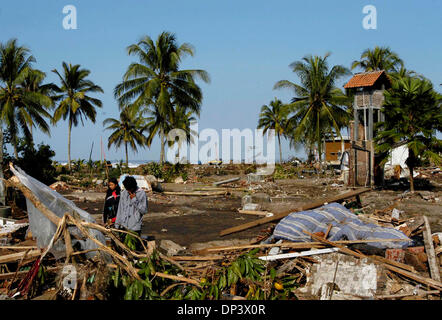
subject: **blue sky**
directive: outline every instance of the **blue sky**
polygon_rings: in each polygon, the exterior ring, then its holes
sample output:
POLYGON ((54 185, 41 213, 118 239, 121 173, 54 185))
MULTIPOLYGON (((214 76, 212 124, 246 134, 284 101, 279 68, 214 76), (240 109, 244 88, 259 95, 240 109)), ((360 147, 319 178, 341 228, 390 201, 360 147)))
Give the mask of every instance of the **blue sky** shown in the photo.
MULTIPOLYGON (((100 136, 106 141, 109 133, 103 130, 102 122, 106 117, 118 117, 118 108, 113 96, 113 89, 120 80, 127 67, 135 59, 126 55, 126 47, 145 35, 155 38, 164 30, 174 32, 179 43, 189 42, 196 48, 196 55, 184 60, 181 67, 205 69, 211 76, 211 84, 201 84, 204 98, 198 129, 213 128, 221 132, 221 128, 256 128, 260 107, 276 97, 287 102, 291 97, 290 92, 273 90, 274 82, 283 79, 298 81, 287 65, 309 54, 323 55, 330 50, 329 65, 340 64, 349 67, 352 61, 358 59, 363 50, 379 45, 390 46, 405 62, 407 67, 428 77, 439 91, 442 80, 442 44, 441 40, 442 20, 442 2, 438 0, 363 0, 315 0, 307 1, 295 0, 255 1, 207 0, 168 1, 140 0, 110 1, 98 0, 46 0, 36 1, 17 1, 3 1, 0 5, 0 41, 4 42, 11 38, 17 38, 20 44, 28 46, 37 60, 36 67, 46 72, 48 81, 58 81, 50 70, 60 69, 62 61, 79 64, 92 71, 90 78, 104 89, 104 94, 98 96, 103 102, 103 108, 99 110, 96 124, 89 123, 73 129, 71 154, 73 159, 89 157, 91 145, 94 140, 93 159, 100 159, 100 136), (78 30, 64 30, 62 7, 71 4, 77 8, 78 30), (365 5, 374 5, 377 10, 377 30, 366 30, 361 26, 364 15, 361 11, 365 5)), ((67 160, 67 124, 61 121, 51 132, 51 138, 38 132, 34 140, 49 144, 56 152, 56 160, 67 160)), ((132 160, 159 159, 159 144, 156 140, 151 148, 142 150, 137 154, 129 153, 132 160)), ((125 151, 113 148, 105 152, 108 159, 122 159, 125 151)), ((284 158, 295 153, 284 140, 283 149, 284 158)))

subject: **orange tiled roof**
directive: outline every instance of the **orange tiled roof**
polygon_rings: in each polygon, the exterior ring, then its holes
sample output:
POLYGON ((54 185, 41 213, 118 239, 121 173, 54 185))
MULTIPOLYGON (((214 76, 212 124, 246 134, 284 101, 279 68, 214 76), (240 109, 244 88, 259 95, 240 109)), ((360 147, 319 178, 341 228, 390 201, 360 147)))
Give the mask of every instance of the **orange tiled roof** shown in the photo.
POLYGON ((344 85, 344 88, 346 88, 365 87, 374 85, 374 84, 384 72, 383 69, 382 71, 378 71, 361 73, 356 74, 349 80, 347 84, 344 85))

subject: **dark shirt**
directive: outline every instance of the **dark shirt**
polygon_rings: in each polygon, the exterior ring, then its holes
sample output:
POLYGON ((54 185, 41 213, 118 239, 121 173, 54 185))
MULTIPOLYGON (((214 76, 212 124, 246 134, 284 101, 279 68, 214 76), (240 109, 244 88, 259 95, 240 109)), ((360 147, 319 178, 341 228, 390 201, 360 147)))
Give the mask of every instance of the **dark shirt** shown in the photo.
POLYGON ((104 223, 106 223, 108 219, 112 219, 116 217, 117 212, 120 198, 120 188, 118 185, 115 190, 108 189, 106 193, 105 203, 103 213, 103 219, 104 223))

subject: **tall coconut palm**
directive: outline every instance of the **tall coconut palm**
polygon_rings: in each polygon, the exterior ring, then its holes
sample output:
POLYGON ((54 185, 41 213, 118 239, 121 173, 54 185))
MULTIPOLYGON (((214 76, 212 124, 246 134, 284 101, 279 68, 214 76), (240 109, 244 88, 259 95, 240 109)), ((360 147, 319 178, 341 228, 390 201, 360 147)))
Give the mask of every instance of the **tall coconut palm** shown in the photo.
MULTIPOLYGON (((180 70, 179 66, 181 61, 185 56, 195 54, 192 45, 185 43, 178 46, 175 35, 168 32, 162 32, 155 42, 149 36, 145 36, 136 44, 130 45, 127 49, 128 54, 136 56, 140 62, 131 63, 123 77, 123 81, 115 87, 114 94, 121 106, 131 104, 137 107, 150 106, 157 109, 154 113, 161 119, 167 119, 172 123, 176 105, 182 105, 199 115, 202 98, 201 88, 195 83, 196 77, 207 83, 210 81, 208 73, 203 70, 180 70)), ((164 163, 164 150, 166 130, 164 126, 158 126, 156 132, 160 135, 161 145, 160 161, 164 163)))
POLYGON ((133 151, 137 152, 138 150, 137 146, 144 146, 147 138, 142 133, 144 126, 144 122, 136 108, 128 106, 123 109, 120 113, 120 119, 108 118, 103 121, 104 126, 109 125, 104 129, 113 131, 108 139, 108 149, 114 144, 119 149, 123 143, 125 147, 126 162, 126 166, 128 169, 128 144, 133 151))
MULTIPOLYGON (((185 142, 188 144, 193 142, 193 136, 197 135, 197 133, 191 129, 191 123, 196 120, 193 112, 182 106, 177 105, 175 109, 173 120, 170 126, 174 129, 179 129, 183 131, 185 135, 185 142)), ((177 153, 179 157, 181 147, 184 141, 180 139, 178 142, 174 141, 169 141, 169 146, 173 145, 174 143, 178 143, 178 148, 177 153)))
POLYGON ((270 129, 275 130, 275 134, 277 135, 279 147, 280 163, 282 163, 281 136, 281 135, 285 135, 287 127, 287 118, 289 113, 289 109, 278 99, 276 98, 268 104, 270 106, 264 105, 261 107, 261 111, 259 115, 258 125, 258 129, 263 129, 264 134, 270 129))
MULTIPOLYGON (((44 78, 44 74, 40 71, 32 69, 32 64, 36 59, 30 54, 30 50, 23 46, 19 46, 16 39, 12 39, 5 44, 0 44, 0 104, 1 112, 0 117, 2 123, 6 124, 11 135, 15 157, 18 158, 18 152, 17 148, 18 136, 21 131, 30 142, 32 139, 31 131, 33 126, 37 125, 42 131, 49 134, 49 126, 45 119, 51 117, 46 108, 51 106, 52 102, 51 98, 43 91, 39 89, 44 78), (35 86, 29 86, 29 81, 31 80, 39 83, 35 86)), ((3 143, 2 138, 0 143, 3 143)))
POLYGON ((61 118, 68 121, 68 160, 69 170, 71 170, 71 136, 72 126, 76 127, 81 122, 84 126, 84 119, 88 119, 95 123, 96 115, 96 107, 102 107, 102 101, 88 95, 91 93, 103 92, 102 88, 86 78, 91 74, 89 70, 80 68, 80 65, 73 65, 62 62, 62 74, 55 69, 51 70, 58 76, 61 83, 61 87, 56 87, 57 94, 54 98, 58 105, 55 110, 53 118, 54 123, 58 122, 61 118))
POLYGON ((399 58, 398 54, 394 52, 388 47, 381 47, 377 46, 373 49, 366 49, 361 55, 360 60, 354 61, 352 64, 351 69, 354 69, 358 67, 362 68, 365 72, 385 70, 387 73, 394 72, 399 72, 400 68, 404 66, 403 61, 399 58))
POLYGON ((287 108, 294 114, 287 120, 287 126, 293 129, 293 141, 313 140, 316 141, 319 154, 319 161, 321 164, 322 146, 322 141, 326 134, 334 135, 333 129, 341 137, 340 129, 347 124, 349 117, 349 113, 342 107, 349 103, 349 99, 340 89, 335 86, 337 80, 346 75, 350 74, 349 70, 342 66, 338 65, 334 66, 330 69, 328 66, 327 59, 330 55, 328 52, 324 57, 307 55, 300 61, 293 62, 290 66, 300 79, 300 85, 286 80, 279 81, 275 84, 274 89, 289 88, 296 94, 287 108))
POLYGON ((146 145, 149 149, 156 135, 160 135, 161 139, 160 138, 161 147, 160 162, 163 163, 164 161, 164 146, 166 142, 165 139, 165 133, 168 133, 174 127, 171 123, 170 118, 168 115, 162 113, 158 107, 154 104, 150 104, 142 108, 142 112, 145 122, 145 127, 144 129, 147 133, 146 145))
MULTIPOLYGON (((52 119, 52 115, 50 114, 46 104, 52 107, 53 103, 52 97, 57 87, 52 83, 43 83, 46 76, 46 74, 39 70, 30 70, 30 71, 25 78, 22 84, 22 86, 26 92, 37 94, 41 95, 44 99, 48 99, 44 105, 40 103, 32 101, 28 105, 33 107, 35 109, 28 108, 30 112, 35 112, 34 110, 38 111, 37 115, 40 114, 47 118, 52 119)), ((33 127, 38 127, 41 131, 50 135, 50 131, 49 124, 41 117, 36 116, 35 119, 36 123, 35 124, 32 118, 29 118, 31 140, 33 135, 33 127)))

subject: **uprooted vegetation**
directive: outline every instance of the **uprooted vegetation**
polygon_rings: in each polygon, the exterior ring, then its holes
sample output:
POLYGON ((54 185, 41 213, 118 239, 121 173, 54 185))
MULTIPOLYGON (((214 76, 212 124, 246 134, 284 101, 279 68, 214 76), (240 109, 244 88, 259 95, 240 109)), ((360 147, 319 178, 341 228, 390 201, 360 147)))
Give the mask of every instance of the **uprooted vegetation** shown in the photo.
MULTIPOLYGON (((58 227, 49 246, 44 246, 44 253, 22 231, 20 237, 15 232, 13 245, 3 248, 0 257, 0 298, 13 299, 112 300, 116 299, 139 300, 146 299, 163 300, 178 299, 203 300, 232 299, 236 300, 309 299, 437 299, 442 288, 442 283, 434 278, 435 263, 439 264, 441 244, 436 235, 428 235, 426 231, 429 226, 415 216, 406 215, 407 205, 410 201, 419 201, 420 205, 429 206, 437 202, 438 193, 431 192, 415 194, 405 193, 399 195, 392 191, 375 191, 368 189, 353 190, 343 194, 326 194, 340 185, 331 186, 327 181, 315 178, 311 190, 305 197, 308 201, 293 207, 295 211, 318 207, 325 202, 345 201, 345 207, 359 219, 400 231, 413 240, 413 246, 407 249, 375 250, 366 245, 387 240, 383 239, 361 240, 331 240, 330 234, 337 233, 329 227, 319 232, 314 231, 304 242, 261 242, 273 234, 274 224, 265 224, 266 235, 241 244, 211 245, 180 250, 173 253, 163 246, 161 241, 148 241, 132 234, 83 220, 74 214, 59 215, 51 222, 58 227), (366 281, 377 290, 374 294, 357 291, 354 296, 349 295, 349 287, 359 288, 366 281), (84 249, 73 243, 77 240, 92 241, 96 246, 84 249), (65 245, 63 256, 52 254, 50 246, 65 245), (107 241, 97 242, 92 235, 94 230, 101 232, 107 241), (387 206, 378 199, 388 197, 395 200, 387 206), (371 278, 365 280, 363 270, 367 271, 371 278), (430 238, 434 249, 426 248, 430 238), (320 192, 323 198, 311 201, 320 192), (329 284, 335 278, 335 287, 329 284), (362 202, 358 195, 363 193, 362 202)), ((289 181, 264 181, 248 184, 248 191, 256 201, 275 191, 275 196, 287 191, 289 181)), ((31 202, 37 200, 12 178, 7 183, 24 193, 31 202)), ((167 193, 155 194, 162 199, 178 203, 179 191, 168 197, 167 193)), ((234 181, 229 189, 241 189, 246 185, 246 181, 234 181)), ((309 179, 292 179, 306 191, 309 179)), ((37 202, 33 203, 45 215, 52 216, 49 210, 37 202)), ((237 221, 227 232, 239 231, 244 225, 237 221)), ((273 211, 275 215, 268 218, 277 221, 284 214, 273 211)), ((163 239, 171 239, 171 225, 169 231, 165 230, 163 239)), ((182 223, 181 215, 174 215, 177 224, 182 223)), ((246 222, 254 223, 267 217, 263 217, 246 222)), ((197 221, 199 217, 195 214, 189 217, 197 221)), ((225 202, 226 195, 216 200, 225 202)), ((241 218, 242 213, 236 213, 236 219, 241 218)))

